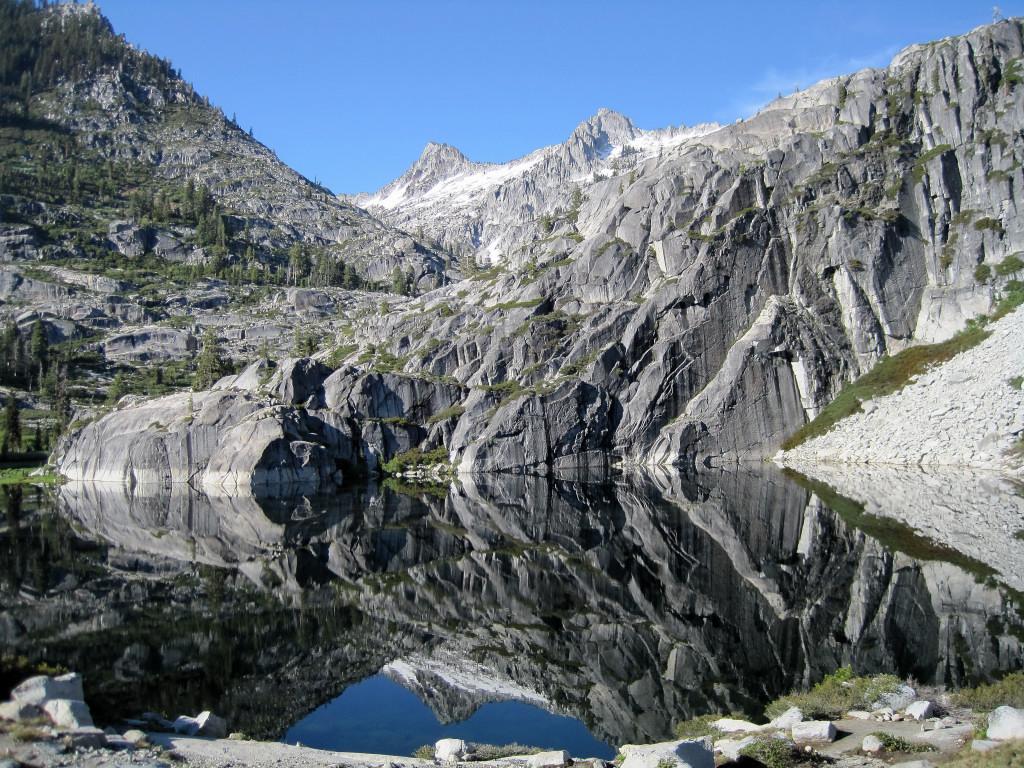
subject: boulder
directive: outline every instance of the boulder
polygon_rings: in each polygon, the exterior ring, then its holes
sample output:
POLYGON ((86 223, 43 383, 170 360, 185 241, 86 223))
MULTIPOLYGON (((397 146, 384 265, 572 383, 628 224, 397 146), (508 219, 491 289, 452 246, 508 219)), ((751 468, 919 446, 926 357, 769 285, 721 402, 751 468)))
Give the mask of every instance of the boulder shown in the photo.
POLYGON ((909 705, 905 710, 905 714, 910 718, 920 721, 930 717, 934 712, 935 707, 932 702, 924 700, 918 700, 909 705))
POLYGON ((172 728, 175 733, 189 736, 193 736, 197 734, 200 726, 195 718, 183 715, 176 718, 172 724, 172 728))
POLYGON ((622 745, 618 751, 625 757, 619 768, 686 768, 713 768, 715 762, 709 738, 665 742, 646 745, 622 745))
POLYGON ((914 688, 904 684, 894 691, 883 694, 872 705, 872 709, 891 708, 894 712, 905 708, 915 701, 916 697, 916 692, 914 688))
POLYGON ((123 733, 124 740, 136 747, 142 747, 147 746, 149 742, 146 733, 137 729, 129 729, 123 733))
POLYGON ((791 730, 791 734, 794 741, 800 744, 811 743, 820 743, 831 742, 836 738, 837 730, 833 723, 826 721, 806 721, 794 725, 791 730))
POLYGON ((88 705, 80 699, 51 699, 43 704, 43 710, 56 727, 67 729, 80 729, 86 727, 90 727, 94 725, 88 705))
POLYGON ((1001 746, 1001 742, 992 740, 982 739, 976 739, 971 742, 971 747, 972 751, 981 752, 987 752, 1000 746, 1001 746))
POLYGON ((795 725, 803 721, 804 717, 803 712, 797 707, 791 707, 774 719, 768 724, 770 728, 781 730, 789 730, 795 725))
POLYGON ((987 734, 988 739, 1002 741, 1016 739, 1024 739, 1024 710, 1008 706, 999 706, 989 714, 987 734))
POLYGON ((884 746, 881 740, 873 734, 866 735, 862 742, 861 749, 866 753, 873 754, 884 751, 884 746))
POLYGON ((711 724, 715 729, 723 733, 756 733, 764 730, 764 726, 758 725, 748 721, 730 718, 722 718, 715 721, 711 724))
POLYGON ((531 755, 527 761, 528 768, 562 768, 569 764, 570 756, 568 752, 564 750, 559 750, 555 751, 547 751, 531 755))
POLYGON ((871 713, 863 710, 851 710, 846 713, 846 717, 852 719, 863 720, 867 720, 871 719, 872 715, 871 713))
POLYGON ((456 762, 464 757, 467 752, 467 747, 466 742, 460 739, 447 738, 439 740, 435 744, 435 759, 445 763, 456 762))
POLYGON ((84 695, 81 676, 76 673, 69 673, 58 677, 38 676, 27 679, 14 688, 11 694, 12 701, 40 706, 53 699, 84 700, 84 695))
POLYGON ((197 735, 209 738, 226 738, 228 734, 227 724, 225 720, 209 711, 202 711, 196 718, 196 722, 198 726, 197 735))

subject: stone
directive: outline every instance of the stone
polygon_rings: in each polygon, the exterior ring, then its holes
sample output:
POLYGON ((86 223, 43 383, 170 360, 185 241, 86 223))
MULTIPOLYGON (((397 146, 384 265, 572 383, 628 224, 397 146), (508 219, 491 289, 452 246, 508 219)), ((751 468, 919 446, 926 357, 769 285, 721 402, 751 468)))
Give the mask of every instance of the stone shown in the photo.
POLYGON ((528 768, 563 768, 570 763, 570 756, 568 752, 564 750, 556 750, 537 753, 530 756, 527 761, 528 768))
POLYGON ((644 745, 622 745, 618 751, 626 758, 620 763, 620 768, 666 768, 671 765, 680 768, 713 768, 715 759, 709 738, 666 742, 644 745))
POLYGON ((971 742, 971 747, 972 751, 981 752, 987 752, 1002 745, 1000 741, 981 739, 976 739, 971 742))
POLYGON ((774 719, 768 724, 770 728, 781 730, 789 730, 795 725, 804 720, 804 713, 797 707, 791 707, 774 719))
POLYGON ((730 718, 722 718, 711 723, 712 727, 723 733, 754 733, 764 731, 764 726, 758 725, 748 721, 730 718))
POLYGON ((65 742, 75 749, 98 749, 107 746, 107 735, 100 729, 93 726, 86 726, 82 727, 77 727, 70 731, 65 736, 65 742))
POLYGON ((94 725, 88 705, 83 700, 65 699, 49 699, 43 706, 43 710, 56 727, 67 729, 79 729, 85 727, 90 727, 94 725))
POLYGON ((892 764, 892 768, 934 768, 934 763, 926 759, 917 759, 914 760, 897 763, 892 764))
POLYGON ((792 739, 799 744, 804 743, 824 743, 833 741, 835 739, 837 732, 835 725, 828 721, 806 721, 794 725, 791 730, 792 739))
POLYGON ((862 720, 868 720, 872 718, 872 713, 862 710, 851 710, 846 713, 846 717, 851 719, 862 720))
POLYGON ((989 714, 987 733, 988 739, 1001 741, 1015 739, 1024 739, 1024 710, 1008 706, 999 706, 989 714))
POLYGON ((457 762, 466 756, 468 750, 465 741, 460 739, 444 738, 435 743, 434 751, 435 759, 445 763, 457 762))
POLYGON ((862 741, 861 747, 862 751, 871 754, 877 753, 884 750, 884 746, 881 740, 873 734, 868 734, 862 741))
POLYGON ((17 721, 21 721, 38 717, 43 713, 37 705, 25 702, 15 701, 8 701, 0 705, 0 720, 17 721))
POLYGON ((934 712, 935 708, 932 702, 924 700, 918 700, 909 705, 905 710, 905 713, 908 717, 918 721, 931 717, 934 712))
POLYGON ((172 730, 176 733, 188 736, 193 736, 197 734, 199 729, 199 724, 196 719, 190 716, 183 715, 178 717, 173 721, 172 730))
POLYGON ((225 720, 209 711, 203 711, 196 717, 197 731, 197 735, 209 738, 226 738, 228 734, 227 724, 225 720))
POLYGON ((40 706, 53 699, 84 700, 84 695, 81 676, 76 673, 71 673, 55 677, 45 676, 35 676, 24 681, 14 688, 10 694, 13 701, 40 706))
POLYGON ((973 738, 975 732, 973 724, 964 724, 955 726, 922 732, 915 737, 914 741, 930 745, 941 751, 954 751, 960 748, 968 741, 973 738))
POLYGON ((149 741, 147 734, 139 729, 130 729, 124 732, 123 737, 125 740, 137 747, 140 747, 148 745, 149 741))
POLYGON ((894 714, 898 710, 902 710, 912 703, 916 698, 916 690, 908 685, 902 684, 896 690, 882 694, 877 701, 872 704, 872 709, 884 709, 893 710, 890 714, 894 714))

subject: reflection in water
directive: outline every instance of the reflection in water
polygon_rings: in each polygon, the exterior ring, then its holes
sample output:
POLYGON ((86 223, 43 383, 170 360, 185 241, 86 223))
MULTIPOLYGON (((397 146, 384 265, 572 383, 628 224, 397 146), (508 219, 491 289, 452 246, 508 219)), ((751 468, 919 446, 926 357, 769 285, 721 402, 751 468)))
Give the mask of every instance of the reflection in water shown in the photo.
POLYGON ((458 738, 478 744, 518 744, 555 749, 565 749, 577 757, 589 756, 609 760, 615 756, 615 749, 595 739, 577 719, 553 714, 537 706, 517 701, 503 701, 479 705, 465 720, 452 724, 442 724, 437 717, 417 696, 382 675, 377 675, 349 687, 341 696, 317 709, 287 731, 283 740, 291 744, 299 743, 319 748, 380 754, 411 755, 420 746, 433 744, 441 738, 458 738))
POLYGON ((612 744, 665 739, 674 721, 711 710, 756 712, 765 701, 848 663, 860 672, 890 671, 934 682, 967 683, 1022 664, 1021 620, 1003 590, 954 564, 895 551, 849 524, 848 510, 826 493, 813 493, 769 466, 694 476, 632 476, 613 485, 581 485, 521 477, 486 477, 465 481, 445 498, 409 497, 366 486, 332 498, 265 501, 125 492, 91 486, 63 486, 59 492, 60 515, 46 525, 75 527, 107 542, 95 570, 58 594, 61 572, 48 576, 46 600, 8 599, 0 620, 0 640, 19 652, 82 670, 99 714, 159 708, 172 713, 210 708, 227 714, 233 727, 254 735, 277 736, 311 710, 388 665, 388 675, 421 697, 443 724, 464 720, 487 703, 513 698, 582 720, 599 740, 612 744))

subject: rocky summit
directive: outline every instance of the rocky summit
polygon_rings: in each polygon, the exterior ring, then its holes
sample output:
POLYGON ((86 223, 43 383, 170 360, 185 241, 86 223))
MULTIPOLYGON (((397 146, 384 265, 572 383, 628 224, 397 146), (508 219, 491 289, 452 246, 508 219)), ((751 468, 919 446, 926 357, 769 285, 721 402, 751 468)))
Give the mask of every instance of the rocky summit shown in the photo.
MULTIPOLYGON (((71 359, 71 378, 112 405, 100 409, 83 398, 52 459, 71 479, 197 484, 231 489, 318 488, 381 471, 428 474, 498 472, 594 479, 628 466, 714 466, 770 457, 853 381, 904 350, 947 342, 972 321, 1020 303, 1024 228, 1016 208, 1023 150, 1022 22, 1007 19, 956 37, 906 48, 884 69, 865 69, 777 99, 743 122, 644 131, 617 113, 602 109, 559 144, 504 164, 477 164, 449 145, 431 143, 408 172, 376 193, 340 199, 299 176, 182 82, 168 66, 120 42, 94 10, 59 6, 34 13, 43 40, 59 26, 85 25, 105 43, 110 59, 31 94, 24 106, 38 127, 6 128, 40 153, 58 151, 34 133, 60 129, 99 165, 137 174, 142 195, 98 208, 75 204, 74 190, 35 200, 20 181, 27 170, 5 175, 6 222, 3 226, 5 307, 24 334, 38 321, 52 342, 74 338, 92 357, 71 359), (171 361, 177 380, 161 401, 121 395, 154 393, 141 372, 155 361, 171 361), (217 358, 197 383, 202 348, 217 358), (120 204, 123 222, 103 218, 120 204)), ((1011 469, 1020 424, 1012 416, 987 464, 1011 469)), ((77 194, 103 196, 86 183, 77 194)))

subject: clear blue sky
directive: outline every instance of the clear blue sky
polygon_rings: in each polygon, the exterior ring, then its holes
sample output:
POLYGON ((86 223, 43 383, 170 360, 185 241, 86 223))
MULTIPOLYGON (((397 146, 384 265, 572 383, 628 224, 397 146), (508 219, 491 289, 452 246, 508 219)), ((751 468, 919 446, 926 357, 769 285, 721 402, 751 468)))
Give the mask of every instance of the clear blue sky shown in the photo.
MULTIPOLYGON (((624 112, 642 129, 743 117, 778 93, 865 66, 883 65, 902 46, 964 32, 992 19, 992 0, 862 0, 855 2, 584 0, 428 0, 301 0, 98 0, 103 11, 127 40, 171 61, 198 89, 297 170, 339 192, 372 191, 403 172, 430 139, 455 145, 475 161, 504 161, 566 138, 577 124, 603 106, 624 112)), ((999 3, 1005 16, 1024 14, 1024 0, 999 3)))

